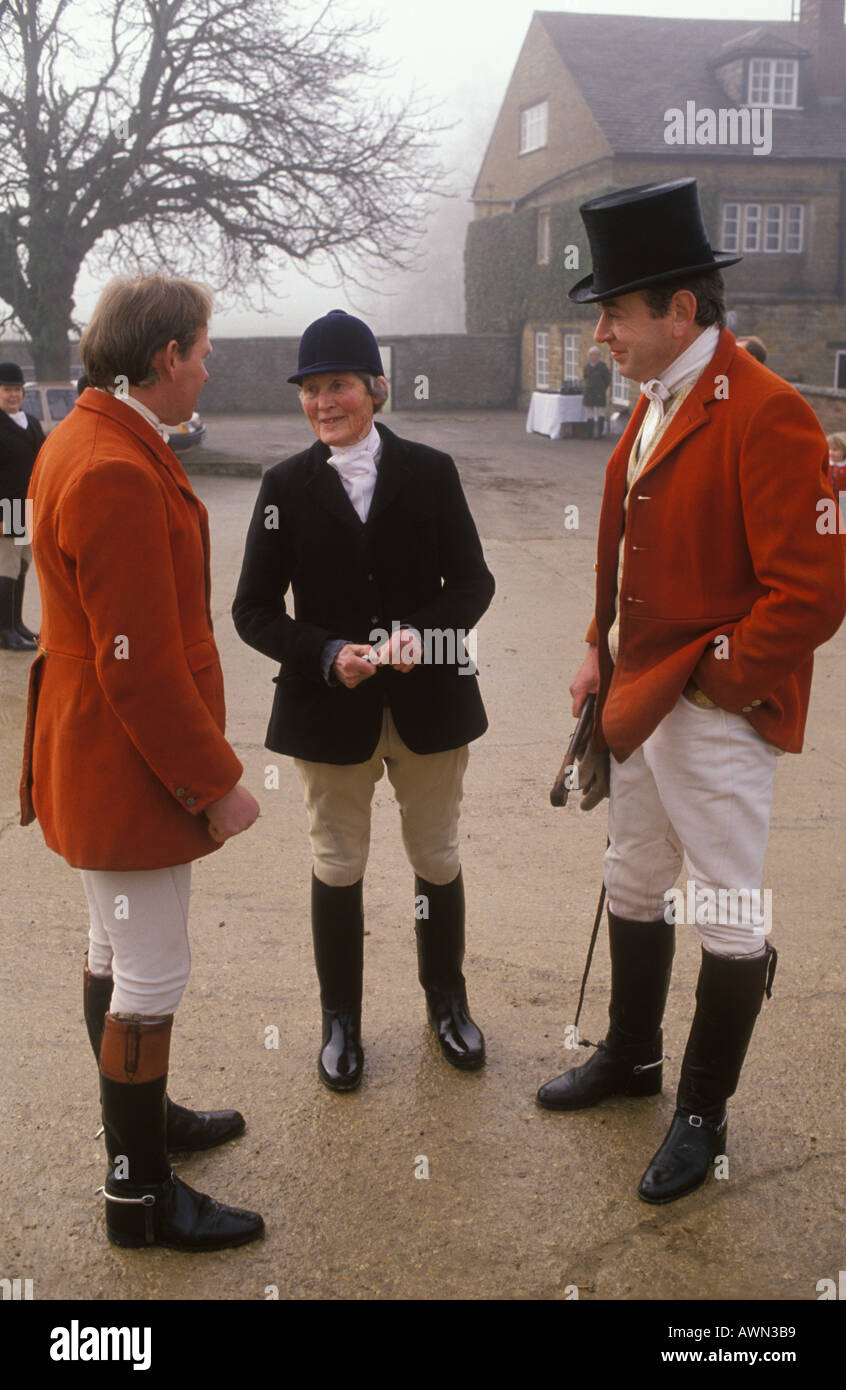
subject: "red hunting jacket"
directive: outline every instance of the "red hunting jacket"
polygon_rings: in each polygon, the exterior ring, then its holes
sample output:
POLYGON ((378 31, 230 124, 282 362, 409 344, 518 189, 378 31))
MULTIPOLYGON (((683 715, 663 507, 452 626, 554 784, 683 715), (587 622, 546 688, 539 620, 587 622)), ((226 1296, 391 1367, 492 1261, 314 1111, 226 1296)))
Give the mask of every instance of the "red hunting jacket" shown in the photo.
POLYGON ((645 469, 632 488, 627 509, 618 662, 612 665, 606 639, 615 616, 619 543, 623 529, 627 463, 648 404, 642 395, 608 465, 598 535, 596 610, 586 640, 598 644, 600 680, 597 708, 597 741, 622 762, 641 745, 673 707, 690 678, 721 708, 744 715, 765 739, 788 752, 801 751, 809 699, 814 649, 835 634, 846 612, 846 552, 843 535, 830 533, 821 503, 832 505, 826 440, 815 414, 795 389, 736 346, 732 333, 723 329, 714 356, 668 426, 645 469))
POLYGON ((105 870, 155 869, 187 862, 218 849, 202 810, 237 784, 243 767, 224 737, 223 675, 211 626, 208 516, 175 455, 143 417, 118 399, 89 388, 41 449, 32 478, 33 547, 42 601, 41 651, 31 671, 21 799, 23 825, 37 817, 48 845, 75 867, 105 870))

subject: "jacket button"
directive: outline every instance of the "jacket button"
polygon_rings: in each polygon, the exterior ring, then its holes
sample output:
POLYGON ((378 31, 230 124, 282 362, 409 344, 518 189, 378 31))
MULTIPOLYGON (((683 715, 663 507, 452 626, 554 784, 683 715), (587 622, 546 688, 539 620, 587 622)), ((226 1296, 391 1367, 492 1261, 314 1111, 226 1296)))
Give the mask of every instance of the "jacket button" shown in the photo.
POLYGON ((186 806, 190 807, 196 805, 196 798, 192 797, 186 797, 186 806))
POLYGON ((759 706, 763 703, 760 699, 756 699, 752 701, 752 707, 754 708, 759 706))
POLYGON ((186 789, 181 787, 176 789, 176 796, 180 798, 184 797, 186 793, 186 789))
POLYGON ((751 706, 748 706, 742 707, 742 712, 747 713, 752 711, 753 706, 749 705, 751 706))

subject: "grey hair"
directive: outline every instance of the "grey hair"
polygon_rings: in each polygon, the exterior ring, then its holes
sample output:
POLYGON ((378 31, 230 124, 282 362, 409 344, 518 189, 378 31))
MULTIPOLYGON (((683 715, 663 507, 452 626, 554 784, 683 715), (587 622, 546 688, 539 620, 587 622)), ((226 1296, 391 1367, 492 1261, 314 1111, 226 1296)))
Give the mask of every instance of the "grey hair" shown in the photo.
POLYGON ((374 413, 378 413, 382 409, 388 398, 388 393, 387 389, 376 375, 365 372, 357 372, 356 374, 365 384, 374 403, 374 413))

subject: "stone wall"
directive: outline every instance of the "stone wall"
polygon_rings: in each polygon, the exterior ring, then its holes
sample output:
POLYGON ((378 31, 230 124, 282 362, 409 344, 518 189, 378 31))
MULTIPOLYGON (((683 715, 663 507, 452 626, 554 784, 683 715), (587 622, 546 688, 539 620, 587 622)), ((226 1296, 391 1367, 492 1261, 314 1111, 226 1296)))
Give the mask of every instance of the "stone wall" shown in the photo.
MULTIPOLYGON (((460 408, 488 409, 514 407, 518 393, 519 342, 511 335, 386 335, 379 340, 391 384, 391 406, 402 410, 460 408)), ((297 368, 297 338, 220 339, 213 340, 213 353, 208 365, 211 379, 203 391, 202 408, 205 413, 287 413, 300 411, 298 392, 286 379, 297 368)))
MULTIPOLYGON (((514 408, 518 398, 520 361, 519 338, 509 334, 386 336, 379 340, 391 382, 391 406, 402 410, 514 408)), ((200 407, 203 414, 295 413, 300 411, 298 392, 286 379, 296 370, 298 338, 212 338, 213 352, 207 364, 211 379, 202 392, 200 407)), ((0 342, 0 360, 14 360, 31 370, 31 355, 20 343, 0 342)), ((72 346, 72 380, 79 374, 77 349, 72 346)))
POLYGON ((796 387, 807 400, 817 415, 826 434, 846 431, 846 391, 823 387, 794 383, 796 387))

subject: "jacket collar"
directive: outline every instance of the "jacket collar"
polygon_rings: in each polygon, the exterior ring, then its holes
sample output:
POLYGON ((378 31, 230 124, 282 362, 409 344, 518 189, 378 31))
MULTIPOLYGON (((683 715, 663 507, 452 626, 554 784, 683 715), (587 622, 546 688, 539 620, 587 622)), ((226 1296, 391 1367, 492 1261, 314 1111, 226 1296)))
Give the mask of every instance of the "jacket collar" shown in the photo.
POLYGON ((317 440, 309 452, 310 470, 307 485, 317 500, 340 521, 355 528, 366 527, 392 502, 404 483, 410 470, 406 444, 378 420, 376 426, 382 440, 382 449, 378 464, 377 478, 366 523, 361 521, 346 492, 337 471, 327 464, 331 448, 317 440))
POLYGON ((76 404, 75 409, 90 410, 110 418, 127 430, 147 449, 166 470, 180 489, 188 496, 195 496, 189 480, 178 458, 151 424, 137 411, 109 393, 89 387, 83 391, 76 404))
MULTIPOLYGON (((709 414, 705 407, 712 401, 727 399, 727 391, 719 389, 727 379, 736 350, 736 340, 730 330, 722 328, 715 353, 695 384, 671 419, 640 476, 642 481, 683 439, 708 422, 709 414)), ((631 449, 647 408, 647 402, 642 395, 618 446, 617 455, 624 458, 624 470, 627 466, 631 449)))

